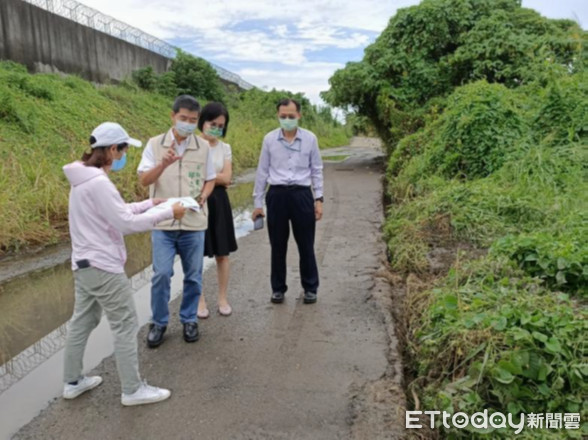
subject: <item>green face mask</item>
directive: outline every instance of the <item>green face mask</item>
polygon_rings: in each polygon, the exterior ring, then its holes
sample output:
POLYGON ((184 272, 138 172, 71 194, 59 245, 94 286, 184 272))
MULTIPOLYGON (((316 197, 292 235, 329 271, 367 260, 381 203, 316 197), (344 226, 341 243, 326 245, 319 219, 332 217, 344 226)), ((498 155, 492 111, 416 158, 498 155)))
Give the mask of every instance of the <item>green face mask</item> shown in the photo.
POLYGON ((287 131, 291 131, 298 127, 298 119, 279 118, 279 120, 281 128, 287 131))
POLYGON ((223 133, 223 130, 220 128, 215 127, 211 127, 206 130, 205 129, 205 134, 212 137, 218 138, 222 137, 223 133))

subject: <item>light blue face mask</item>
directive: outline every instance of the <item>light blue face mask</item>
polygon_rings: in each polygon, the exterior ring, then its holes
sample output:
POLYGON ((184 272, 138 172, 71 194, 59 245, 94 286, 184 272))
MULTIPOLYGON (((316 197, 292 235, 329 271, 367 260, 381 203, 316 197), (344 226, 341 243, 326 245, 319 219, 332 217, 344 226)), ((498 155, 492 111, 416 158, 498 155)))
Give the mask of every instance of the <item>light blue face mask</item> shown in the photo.
POLYGON ((298 119, 279 118, 280 125, 283 130, 287 131, 291 131, 298 127, 298 119))
POLYGON ((180 121, 176 121, 175 126, 175 128, 178 134, 183 137, 187 137, 192 134, 193 134, 196 129, 197 125, 198 124, 191 124, 186 122, 180 121))
POLYGON ((121 158, 122 159, 115 159, 112 164, 111 167, 111 171, 115 171, 114 172, 121 170, 126 164, 126 154, 125 152, 121 158))

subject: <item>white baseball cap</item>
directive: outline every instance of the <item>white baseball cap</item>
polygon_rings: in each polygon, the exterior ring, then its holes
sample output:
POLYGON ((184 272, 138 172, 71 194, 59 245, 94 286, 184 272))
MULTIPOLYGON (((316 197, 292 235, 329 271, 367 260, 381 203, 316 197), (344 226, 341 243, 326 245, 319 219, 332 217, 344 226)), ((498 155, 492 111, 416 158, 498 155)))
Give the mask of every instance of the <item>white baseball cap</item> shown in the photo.
POLYGON ((91 148, 104 147, 109 147, 112 145, 116 145, 126 143, 135 147, 142 147, 142 141, 130 137, 120 124, 112 122, 104 122, 95 128, 92 133, 92 137, 94 138, 95 142, 91 144, 91 148))

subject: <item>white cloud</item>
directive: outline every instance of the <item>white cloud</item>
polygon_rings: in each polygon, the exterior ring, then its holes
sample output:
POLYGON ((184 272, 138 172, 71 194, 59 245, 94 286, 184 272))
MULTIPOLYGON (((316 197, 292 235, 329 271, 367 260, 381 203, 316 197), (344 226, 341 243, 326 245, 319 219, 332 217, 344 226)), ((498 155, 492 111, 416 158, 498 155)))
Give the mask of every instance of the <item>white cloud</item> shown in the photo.
POLYGON ((196 28, 186 28, 182 33, 192 36, 192 40, 185 43, 185 48, 194 52, 214 57, 218 61, 239 61, 273 63, 281 64, 285 66, 296 66, 307 61, 306 54, 324 49, 345 49, 362 48, 366 46, 369 40, 367 35, 356 32, 349 34, 340 30, 326 28, 322 29, 314 29, 303 33, 298 30, 289 32, 286 26, 276 26, 265 31, 260 29, 236 31, 229 29, 212 29, 203 31, 196 28))
POLYGON ((216 29, 247 20, 267 20, 281 23, 286 22, 311 28, 317 26, 342 27, 379 32, 383 29, 397 8, 417 3, 417 0, 365 0, 361 1, 309 0, 286 1, 282 0, 227 0, 216 2, 208 2, 188 0, 177 0, 172 3, 160 0, 84 0, 83 3, 98 10, 156 35, 169 37, 169 29, 175 26, 194 26, 204 29, 216 29))
POLYGON ((313 46, 310 50, 323 48, 326 47, 331 47, 344 49, 361 47, 365 47, 369 41, 368 35, 357 32, 349 34, 339 29, 326 27, 313 27, 315 28, 300 29, 296 36, 303 41, 307 41, 313 46))
MULTIPOLYGON (((331 64, 325 70, 325 64, 308 61, 308 55, 325 49, 329 50, 363 48, 370 42, 370 37, 384 28, 397 7, 414 4, 416 0, 395 1, 385 0, 365 0, 360 3, 325 0, 270 1, 266 0, 226 0, 219 2, 196 2, 192 0, 177 0, 172 3, 162 0, 85 0, 84 3, 161 39, 180 41, 182 48, 222 66, 257 63, 262 67, 255 75, 250 69, 236 69, 236 73, 255 85, 303 92, 314 102, 319 102, 319 92, 328 88, 328 79, 340 64, 331 64)), ((328 62, 328 58, 320 61, 328 62)))
POLYGON ((297 67, 295 74, 290 70, 281 70, 257 68, 246 68, 236 72, 238 74, 259 86, 260 88, 289 90, 293 92, 303 92, 313 103, 317 104, 322 103, 320 96, 320 92, 328 89, 328 79, 335 71, 344 65, 336 63, 314 62, 306 62, 297 67))
POLYGON ((232 62, 241 61, 263 63, 280 63, 286 65, 297 65, 306 61, 305 52, 305 46, 299 42, 295 42, 259 31, 243 31, 239 32, 218 29, 202 32, 196 29, 192 29, 189 34, 193 36, 193 41, 184 43, 185 49, 202 55, 206 58, 212 55, 214 62, 228 61, 232 62))
MULTIPOLYGON (((314 102, 319 102, 318 93, 328 88, 328 78, 343 64, 332 63, 337 51, 347 49, 364 49, 375 35, 382 31, 397 9, 417 4, 420 0, 365 0, 359 1, 323 0, 223 0, 215 2, 176 0, 171 3, 167 0, 81 0, 87 5, 164 40, 181 41, 180 47, 224 67, 229 65, 246 80, 260 87, 266 86, 304 92, 314 102)), ((536 8, 544 15, 551 17, 578 18, 586 26, 588 4, 583 0, 560 0, 555 7, 551 0, 523 0, 523 6, 536 8)))
POLYGON ((524 7, 534 9, 538 11, 543 15, 552 18, 570 19, 578 22, 585 30, 588 26, 588 3, 584 0, 567 0, 563 1, 535 0, 522 0, 522 6, 524 7))
POLYGON ((273 26, 269 28, 274 32, 275 36, 276 35, 283 38, 287 37, 288 32, 288 28, 287 25, 280 25, 278 26, 273 26))

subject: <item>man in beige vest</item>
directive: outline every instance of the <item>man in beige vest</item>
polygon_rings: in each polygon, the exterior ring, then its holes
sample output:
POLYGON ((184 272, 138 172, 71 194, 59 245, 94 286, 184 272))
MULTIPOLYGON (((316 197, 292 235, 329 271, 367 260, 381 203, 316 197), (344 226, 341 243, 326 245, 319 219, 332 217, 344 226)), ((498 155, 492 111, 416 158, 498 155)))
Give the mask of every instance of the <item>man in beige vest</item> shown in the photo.
POLYGON ((183 337, 186 342, 195 342, 198 338, 197 309, 202 287, 202 271, 205 233, 208 224, 206 200, 213 190, 216 175, 208 142, 194 135, 200 112, 200 105, 196 99, 188 95, 180 95, 174 102, 171 115, 173 126, 168 132, 150 139, 147 144, 138 168, 140 182, 145 186, 149 186, 151 198, 191 197, 198 200, 202 210, 195 212, 189 209, 180 221, 165 221, 160 223, 152 233, 153 271, 151 298, 152 320, 146 344, 151 348, 157 347, 162 343, 169 319, 170 285, 176 253, 180 255, 184 274, 183 295, 179 316, 183 326, 183 337))

